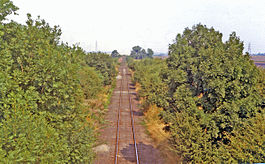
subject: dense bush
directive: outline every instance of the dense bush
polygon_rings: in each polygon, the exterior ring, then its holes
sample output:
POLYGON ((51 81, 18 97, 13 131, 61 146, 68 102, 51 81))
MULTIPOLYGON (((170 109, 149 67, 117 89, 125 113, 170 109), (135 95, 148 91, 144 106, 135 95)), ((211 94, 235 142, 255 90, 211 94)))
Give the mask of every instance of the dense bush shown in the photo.
MULTIPOLYGON (((173 134, 173 142, 179 147, 178 142, 184 140, 185 137, 178 135, 180 134, 190 136, 186 139, 193 141, 194 137, 189 135, 193 128, 196 130, 201 129, 201 132, 208 136, 202 136, 196 135, 194 142, 197 146, 190 144, 183 144, 187 152, 181 152, 187 162, 193 160, 198 161, 208 161, 217 162, 227 160, 234 160, 239 161, 243 159, 237 159, 233 153, 226 153, 223 146, 231 144, 232 141, 229 139, 229 135, 235 135, 235 130, 239 127, 244 126, 248 120, 256 117, 260 110, 258 107, 262 100, 262 96, 258 92, 258 81, 260 77, 259 71, 250 59, 248 55, 243 55, 243 44, 234 33, 231 34, 229 40, 224 43, 222 41, 222 34, 214 30, 213 28, 209 29, 202 25, 198 25, 190 29, 186 29, 182 35, 178 35, 175 43, 170 46, 169 50, 168 67, 169 91, 171 99, 170 106, 164 115, 166 119, 171 125, 173 129, 177 129, 173 134), (192 124, 186 124, 191 128, 180 128, 179 124, 182 124, 174 117, 181 117, 182 113, 188 119, 192 119, 198 124, 197 127, 192 124), (209 147, 213 150, 209 152, 209 147), (208 146, 204 145, 208 142, 208 146)), ((252 155, 257 153, 254 150, 247 152, 252 155)), ((241 162, 247 162, 254 161, 250 160, 244 160, 241 162)), ((260 145, 260 149, 264 149, 264 145, 260 145)), ((257 136, 262 135, 258 132, 257 136)))
POLYGON ((190 29, 186 28, 182 34, 177 35, 176 40, 169 48, 169 57, 166 61, 167 66, 162 66, 163 70, 155 67, 161 67, 156 61, 152 60, 136 61, 130 64, 134 72, 134 79, 141 84, 140 96, 147 97, 153 103, 164 108, 164 110, 161 114, 164 121, 171 135, 170 142, 174 148, 175 152, 182 157, 183 162, 207 163, 234 162, 261 162, 265 160, 264 126, 264 71, 258 69, 250 59, 249 55, 243 55, 243 44, 234 32, 225 43, 222 40, 222 34, 215 30, 199 24, 190 29), (153 76, 160 80, 149 80, 154 78, 153 76), (152 101, 158 99, 162 101, 152 101))
POLYGON ((98 71, 100 72, 103 77, 103 81, 104 85, 111 85, 115 76, 117 71, 116 70, 115 66, 116 60, 111 58, 110 57, 108 54, 102 53, 98 52, 100 53, 87 53, 89 54, 85 56, 84 60, 88 66, 93 67, 98 71))
POLYGON ((80 78, 80 83, 84 92, 86 98, 92 98, 96 97, 99 92, 103 89, 103 79, 102 75, 98 72, 92 67, 84 67, 80 70, 79 74, 80 78))
MULTIPOLYGON (((105 74, 106 69, 110 69, 115 68, 115 62, 109 55, 95 53, 92 58, 80 48, 76 46, 69 46, 59 42, 61 33, 61 30, 56 26, 52 28, 42 19, 33 20, 28 13, 28 19, 25 26, 12 21, 7 23, 0 22, 0 132, 0 163, 91 163, 94 156, 92 149, 95 139, 94 125, 86 120, 92 112, 83 105, 85 99, 97 98, 96 97, 105 85, 111 84, 116 72, 115 69, 105 74), (100 66, 91 64, 100 58, 100 66)), ((6 3, 5 7, 9 6, 9 9, 1 10, 1 22, 9 14, 13 12, 17 9, 10 1, 7 0, 0 3, 6 3)))
POLYGON ((155 104, 158 106, 167 106, 166 96, 168 88, 166 84, 163 80, 163 74, 162 74, 167 68, 165 60, 157 59, 145 59, 141 61, 133 61, 133 59, 129 58, 128 62, 130 67, 134 72, 133 80, 134 82, 138 82, 141 86, 141 87, 138 93, 140 97, 144 98, 146 103, 151 104, 155 104))

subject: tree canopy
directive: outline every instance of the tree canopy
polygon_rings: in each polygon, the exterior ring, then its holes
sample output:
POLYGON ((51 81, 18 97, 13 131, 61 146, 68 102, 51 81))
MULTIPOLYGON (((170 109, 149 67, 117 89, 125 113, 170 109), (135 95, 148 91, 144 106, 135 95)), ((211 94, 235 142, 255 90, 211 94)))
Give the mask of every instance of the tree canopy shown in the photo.
MULTIPOLYGON (((95 142, 96 136, 95 132, 96 117, 91 109, 93 104, 88 102, 97 97, 102 91, 107 90, 107 86, 112 84, 116 76, 115 61, 109 55, 101 53, 87 53, 81 48, 75 45, 71 46, 60 42, 61 31, 58 26, 51 27, 43 20, 39 18, 35 20, 28 13, 28 18, 25 25, 20 24, 13 21, 6 23, 0 22, 0 163, 89 163, 94 159, 94 154, 92 148, 95 142)), ((7 15, 12 13, 16 10, 11 1, 1 0, 0 4, 1 8, 0 19, 3 20, 7 15)))
POLYGON ((111 54, 112 55, 110 56, 115 58, 116 57, 120 57, 120 55, 118 51, 117 50, 113 50, 111 54))
POLYGON ((131 51, 130 56, 136 59, 151 58, 152 58, 152 57, 154 53, 152 49, 148 48, 146 53, 146 50, 139 46, 134 46, 131 51))
POLYGON ((205 163, 238 162, 261 162, 265 160, 264 143, 265 139, 264 132, 265 117, 264 106, 264 87, 264 71, 258 69, 250 59, 249 55, 243 53, 243 43, 234 31, 227 41, 223 42, 221 33, 212 28, 208 28, 203 25, 199 24, 194 26, 190 29, 186 28, 182 34, 178 34, 174 43, 169 46, 169 57, 164 64, 154 60, 135 61, 130 65, 135 72, 134 79, 142 85, 138 95, 145 98, 145 102, 152 103, 164 109, 160 116, 166 124, 166 129, 171 135, 169 140, 177 154, 182 157, 183 162, 205 163))
POLYGON ((17 14, 14 12, 18 10, 18 7, 15 6, 12 1, 8 0, 0 0, 0 22, 6 19, 6 16, 13 14, 17 14))
MULTIPOLYGON (((168 117, 168 122, 171 122, 172 130, 176 134, 181 132, 182 134, 189 135, 189 139, 195 136, 190 135, 188 131, 184 130, 186 125, 206 131, 201 136, 195 134, 198 141, 197 146, 202 148, 204 140, 210 141, 209 145, 212 150, 208 154, 213 156, 212 160, 215 162, 226 160, 230 160, 234 157, 232 154, 222 157, 223 159, 218 158, 214 151, 215 149, 222 152, 222 145, 229 145, 230 141, 229 136, 234 134, 234 131, 248 120, 256 116, 260 110, 259 105, 262 101, 262 96, 258 94, 257 87, 260 76, 258 69, 253 63, 248 55, 243 55, 243 43, 236 35, 234 31, 226 42, 222 42, 222 34, 214 29, 199 24, 190 29, 185 29, 182 35, 178 34, 174 44, 170 45, 169 50, 169 58, 167 59, 168 69, 169 100, 170 104, 166 111, 165 117, 168 117), (190 123, 181 125, 182 120, 174 119, 176 117, 197 118, 190 123)), ((208 150, 202 149, 199 151, 186 145, 186 154, 184 156, 188 159, 199 159, 203 160, 201 154, 204 150, 206 154, 208 150), (191 151, 197 156, 192 157, 188 155, 191 151)), ((180 146, 180 141, 186 144, 187 136, 181 136, 175 135, 173 139, 176 145, 180 146)), ((254 155, 261 152, 253 152, 248 155, 254 155)))

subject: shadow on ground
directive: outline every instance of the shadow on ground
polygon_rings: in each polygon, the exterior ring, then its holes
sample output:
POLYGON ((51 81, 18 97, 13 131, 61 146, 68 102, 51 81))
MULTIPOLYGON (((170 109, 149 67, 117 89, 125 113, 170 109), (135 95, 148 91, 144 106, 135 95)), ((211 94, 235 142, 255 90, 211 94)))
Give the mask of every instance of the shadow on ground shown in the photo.
MULTIPOLYGON (((147 145, 141 142, 137 145, 137 146, 139 157, 140 163, 147 164, 162 164, 163 162, 159 155, 159 151, 151 145, 147 145)), ((135 152, 134 145, 135 144, 129 144, 129 145, 121 150, 121 153, 123 157, 124 158, 128 161, 132 162, 136 162, 135 152)))
POLYGON ((145 114, 141 111, 133 111, 133 115, 136 116, 143 116, 145 114))

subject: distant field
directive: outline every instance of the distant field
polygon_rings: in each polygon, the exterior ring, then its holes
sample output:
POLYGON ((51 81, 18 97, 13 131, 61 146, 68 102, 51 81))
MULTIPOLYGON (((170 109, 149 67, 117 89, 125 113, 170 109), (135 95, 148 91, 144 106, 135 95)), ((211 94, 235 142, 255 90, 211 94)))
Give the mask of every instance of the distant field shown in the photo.
MULTIPOLYGON (((265 68, 265 56, 251 56, 251 58, 257 66, 265 68)), ((165 59, 169 57, 166 55, 164 56, 153 56, 154 58, 158 58, 165 59)))
POLYGON ((265 56, 251 56, 251 58, 257 66, 259 66, 265 68, 265 56))
POLYGON ((265 62, 265 56, 251 56, 251 59, 255 62, 265 62))

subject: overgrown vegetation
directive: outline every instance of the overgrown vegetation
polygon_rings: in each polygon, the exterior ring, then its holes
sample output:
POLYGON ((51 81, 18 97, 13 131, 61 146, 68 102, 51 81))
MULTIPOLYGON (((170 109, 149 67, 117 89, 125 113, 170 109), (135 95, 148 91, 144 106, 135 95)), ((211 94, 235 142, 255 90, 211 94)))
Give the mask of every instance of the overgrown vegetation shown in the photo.
POLYGON ((92 147, 95 141, 95 124, 89 119, 96 119, 93 116, 92 103, 87 104, 88 100, 95 99, 107 85, 111 85, 114 80, 115 74, 115 61, 108 55, 101 53, 85 53, 79 46, 70 46, 60 42, 61 31, 59 27, 50 27, 49 24, 39 18, 34 21, 29 13, 26 25, 19 24, 13 21, 6 23, 3 22, 7 15, 14 13, 17 9, 10 0, 1 0, 0 27, 0 163, 90 163, 94 157, 92 147))
POLYGON ((177 155, 181 156, 183 162, 205 163, 238 162, 265 162, 265 142, 264 133, 265 129, 264 100, 264 92, 265 88, 264 81, 264 70, 259 70, 250 59, 249 55, 243 55, 243 43, 233 32, 227 41, 223 42, 221 33, 205 26, 198 24, 191 29, 186 28, 182 34, 178 34, 174 43, 169 46, 169 56, 168 60, 149 59, 138 61, 129 60, 129 66, 135 71, 134 76, 135 81, 141 84, 141 88, 138 94, 149 104, 154 104, 164 109, 159 115, 166 125, 164 129, 170 133, 170 137, 169 141, 177 155))
POLYGON ((132 62, 134 61, 130 58, 128 62, 129 63, 129 67, 134 71, 134 74, 133 78, 134 82, 137 82, 141 84, 141 90, 139 90, 138 94, 139 96, 144 98, 147 105, 153 103, 158 105, 159 106, 166 106, 167 103, 165 99, 165 95, 168 89, 167 85, 163 82, 162 76, 164 75, 160 74, 167 69, 166 62, 160 59, 147 59, 140 61, 140 60, 132 62))

